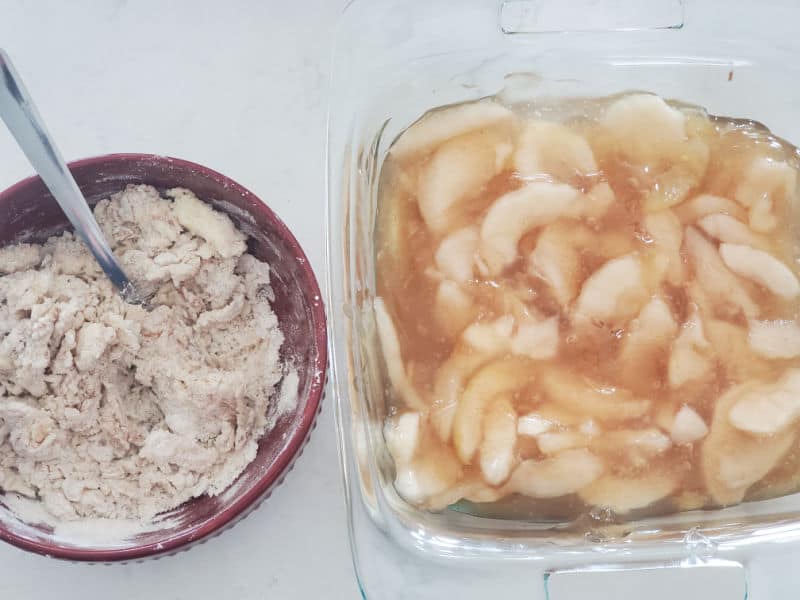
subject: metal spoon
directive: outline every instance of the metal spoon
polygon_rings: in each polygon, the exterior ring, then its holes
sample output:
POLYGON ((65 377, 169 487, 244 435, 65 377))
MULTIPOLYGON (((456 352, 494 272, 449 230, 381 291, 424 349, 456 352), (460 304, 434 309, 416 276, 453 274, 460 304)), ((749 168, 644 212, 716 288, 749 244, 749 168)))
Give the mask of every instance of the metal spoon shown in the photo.
POLYGON ((24 153, 93 255, 107 276, 120 291, 123 298, 128 302, 136 304, 146 303, 147 296, 131 282, 106 241, 83 195, 62 158, 28 92, 6 53, 0 48, 0 116, 24 153))

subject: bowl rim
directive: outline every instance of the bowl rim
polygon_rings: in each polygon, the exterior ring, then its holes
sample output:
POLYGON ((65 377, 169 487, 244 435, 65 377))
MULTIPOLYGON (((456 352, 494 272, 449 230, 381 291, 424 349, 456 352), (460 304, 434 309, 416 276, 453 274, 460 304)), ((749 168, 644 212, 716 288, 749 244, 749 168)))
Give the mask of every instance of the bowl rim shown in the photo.
MULTIPOLYGON (((299 425, 288 432, 287 441, 270 466, 246 492, 236 496, 229 506, 197 526, 181 530, 163 541, 115 549, 79 548, 32 540, 16 534, 0 521, 0 539, 24 550, 51 557, 82 562, 107 562, 128 561, 172 553, 221 531, 246 515, 250 507, 255 508, 258 500, 281 482, 302 450, 309 437, 319 410, 325 387, 327 363, 327 324, 324 304, 317 279, 302 247, 286 225, 265 202, 242 185, 215 170, 187 160, 161 155, 142 153, 113 153, 75 160, 68 163, 69 170, 109 162, 147 161, 183 167, 234 190, 245 199, 258 202, 300 266, 309 294, 314 298, 309 303, 314 323, 314 342, 316 356, 311 368, 320 376, 311 378, 307 401, 300 417, 299 425)), ((27 187, 41 181, 39 175, 32 175, 0 191, 0 204, 27 187)))

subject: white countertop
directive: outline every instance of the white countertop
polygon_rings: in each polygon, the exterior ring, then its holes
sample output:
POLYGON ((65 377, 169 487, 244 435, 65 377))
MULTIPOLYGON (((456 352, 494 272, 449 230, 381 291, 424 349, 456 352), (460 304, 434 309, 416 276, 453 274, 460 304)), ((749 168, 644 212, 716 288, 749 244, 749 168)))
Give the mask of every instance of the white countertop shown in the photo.
MULTIPOLYGON (((31 3, 20 0, 0 0, 0 45, 10 54, 67 160, 115 152, 149 152, 188 159, 225 173, 263 198, 287 224, 303 246, 322 285, 324 277, 324 167, 327 72, 334 23, 342 3, 326 0, 299 3, 250 1, 223 2, 97 1, 31 3)), ((358 592, 350 561, 341 479, 330 399, 326 398, 311 440, 285 481, 257 511, 222 535, 173 557, 124 566, 76 565, 27 554, 0 543, 0 598, 32 599, 57 594, 59 598, 104 599, 214 600, 357 598, 358 592)), ((0 124, 0 190, 33 172, 6 129, 0 124)))
MULTIPOLYGON (((136 0, 75 0, 71 2, 0 0, 0 45, 10 53, 67 160, 114 152, 149 152, 189 159, 225 173, 260 196, 282 217, 303 245, 322 285, 324 277, 324 141, 328 63, 334 23, 344 0, 310 0, 299 2, 240 0, 233 2, 136 0)), ((52 596, 88 600, 156 598, 160 600, 351 599, 359 596, 351 565, 332 412, 332 398, 327 398, 310 442, 285 481, 260 508, 228 532, 176 556, 122 566, 77 565, 34 556, 0 543, 0 598, 23 600, 52 596)), ((751 599, 795 598, 799 585, 794 564, 800 560, 799 547, 784 547, 755 561, 751 599)), ((6 130, 0 125, 0 190, 31 173, 31 169, 6 130)), ((717 600, 712 586, 696 596, 717 600)), ((541 590, 531 590, 530 600, 544 597, 541 590)), ((642 578, 640 592, 648 585, 642 578)))

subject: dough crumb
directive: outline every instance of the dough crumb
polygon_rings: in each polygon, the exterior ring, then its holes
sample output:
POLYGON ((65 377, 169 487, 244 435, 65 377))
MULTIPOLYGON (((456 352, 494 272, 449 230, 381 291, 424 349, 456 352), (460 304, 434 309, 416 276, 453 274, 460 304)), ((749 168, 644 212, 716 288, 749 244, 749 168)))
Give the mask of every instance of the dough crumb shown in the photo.
POLYGON ((44 245, 18 244, 0 250, 0 491, 36 498, 50 515, 65 522, 81 519, 135 519, 145 521, 192 498, 224 491, 256 455, 258 441, 273 423, 267 418, 271 401, 285 409, 287 390, 277 388, 286 369, 278 355, 284 339, 268 299, 272 297, 269 266, 246 253, 245 237, 227 216, 211 208, 186 189, 170 189, 163 198, 153 186, 131 186, 96 205, 95 216, 131 278, 155 285, 152 311, 125 302, 98 268, 86 247, 70 232, 49 239, 44 245))

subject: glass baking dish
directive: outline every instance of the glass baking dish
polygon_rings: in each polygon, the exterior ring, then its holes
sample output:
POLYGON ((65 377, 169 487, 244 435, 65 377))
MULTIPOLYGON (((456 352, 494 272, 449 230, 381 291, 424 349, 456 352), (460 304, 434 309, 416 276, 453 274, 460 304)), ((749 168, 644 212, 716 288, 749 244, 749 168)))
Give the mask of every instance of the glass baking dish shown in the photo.
POLYGON ((567 3, 550 0, 442 0, 413 3, 401 0, 355 0, 348 5, 340 21, 333 63, 328 135, 328 277, 334 392, 354 564, 364 598, 439 598, 442 589, 458 598, 533 598, 547 587, 548 573, 575 568, 605 569, 653 566, 717 568, 725 572, 778 542, 800 540, 800 494, 716 510, 701 510, 614 524, 598 517, 577 523, 500 520, 477 517, 450 509, 434 514, 408 505, 393 488, 393 467, 382 434, 387 392, 372 306, 375 290, 373 235, 378 177, 390 143, 429 108, 502 93, 513 101, 549 97, 602 96, 639 89, 704 107, 712 114, 757 120, 794 145, 800 144, 800 69, 796 61, 800 45, 793 28, 800 20, 800 5, 790 1, 759 5, 720 2, 608 0, 579 0, 567 3))

